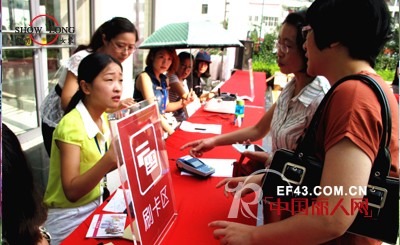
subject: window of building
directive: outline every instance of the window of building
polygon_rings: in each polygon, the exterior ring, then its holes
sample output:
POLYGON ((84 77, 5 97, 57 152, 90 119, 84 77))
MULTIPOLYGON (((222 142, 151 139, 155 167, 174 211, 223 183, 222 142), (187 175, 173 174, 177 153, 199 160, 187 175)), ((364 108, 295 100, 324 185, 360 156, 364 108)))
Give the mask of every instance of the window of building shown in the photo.
POLYGON ((264 24, 267 26, 272 27, 276 27, 278 24, 278 18, 276 17, 264 17, 264 24))
POLYGON ((202 4, 202 14, 207 14, 208 12, 208 4, 202 4))

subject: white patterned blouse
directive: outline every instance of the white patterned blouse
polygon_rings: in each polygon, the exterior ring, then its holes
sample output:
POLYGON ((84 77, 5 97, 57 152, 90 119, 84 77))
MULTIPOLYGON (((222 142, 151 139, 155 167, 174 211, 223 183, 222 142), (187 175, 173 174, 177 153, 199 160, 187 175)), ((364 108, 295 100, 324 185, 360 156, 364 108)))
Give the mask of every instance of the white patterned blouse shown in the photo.
POLYGON ((293 96, 295 85, 295 79, 293 79, 287 84, 277 100, 276 105, 271 123, 272 149, 272 153, 281 148, 292 150, 296 149, 298 138, 303 135, 304 130, 309 124, 316 110, 322 99, 329 89, 330 85, 327 79, 321 76, 317 76, 313 81, 302 89, 299 94, 293 96))
MULTIPOLYGON (((44 100, 40 108, 43 123, 45 123, 49 126, 55 128, 61 119, 64 114, 64 112, 61 107, 61 97, 57 94, 56 89, 51 89, 49 93, 44 100)), ((78 72, 78 67, 82 59, 91 53, 85 50, 83 50, 74 54, 68 59, 66 63, 61 65, 60 70, 60 76, 58 81, 58 85, 61 89, 64 87, 66 76, 68 71, 71 71, 76 77, 78 72)))

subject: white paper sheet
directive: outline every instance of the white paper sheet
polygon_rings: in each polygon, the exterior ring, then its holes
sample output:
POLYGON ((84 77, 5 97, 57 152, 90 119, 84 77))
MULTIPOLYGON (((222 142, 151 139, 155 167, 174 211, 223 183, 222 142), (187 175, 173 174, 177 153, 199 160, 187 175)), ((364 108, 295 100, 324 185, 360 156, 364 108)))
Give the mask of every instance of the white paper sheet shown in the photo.
POLYGON ((107 205, 103 208, 103 211, 120 213, 125 211, 126 207, 127 209, 126 204, 124 199, 123 190, 119 188, 116 191, 115 195, 111 198, 107 205))
POLYGON ((201 104, 200 99, 197 99, 195 100, 190 103, 186 105, 184 109, 188 118, 190 118, 197 110, 201 108, 201 104))
MULTIPOLYGON (((210 176, 212 177, 232 177, 233 166, 233 162, 237 160, 235 159, 221 159, 203 158, 198 158, 206 164, 214 168, 215 169, 215 173, 210 176)), ((182 170, 181 175, 193 175, 184 171, 183 171, 182 170)))
POLYGON ((191 132, 202 133, 221 134, 222 130, 222 125, 214 124, 204 124, 192 123, 185 121, 183 121, 180 126, 180 129, 184 131, 191 132))

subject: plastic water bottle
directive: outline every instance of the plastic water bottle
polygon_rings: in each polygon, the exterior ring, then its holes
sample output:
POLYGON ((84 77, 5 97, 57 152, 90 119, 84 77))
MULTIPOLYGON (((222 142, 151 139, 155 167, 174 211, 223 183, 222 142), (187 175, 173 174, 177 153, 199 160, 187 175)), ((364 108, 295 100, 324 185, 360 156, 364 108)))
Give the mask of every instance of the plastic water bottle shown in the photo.
MULTIPOLYGON (((265 95, 265 109, 266 113, 272 106, 273 104, 273 98, 272 87, 268 85, 267 88, 265 95)), ((270 133, 270 131, 263 139, 262 145, 264 149, 268 152, 272 152, 272 137, 270 133)))
POLYGON ((244 100, 238 99, 236 102, 235 114, 235 118, 234 122, 235 126, 240 127, 241 127, 243 119, 244 119, 244 100))

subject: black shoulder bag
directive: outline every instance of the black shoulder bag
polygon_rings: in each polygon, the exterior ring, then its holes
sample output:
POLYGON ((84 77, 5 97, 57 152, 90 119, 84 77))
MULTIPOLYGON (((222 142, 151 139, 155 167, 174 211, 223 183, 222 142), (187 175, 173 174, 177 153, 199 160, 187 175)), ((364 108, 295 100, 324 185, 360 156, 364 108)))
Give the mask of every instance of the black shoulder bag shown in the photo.
POLYGON ((291 151, 284 149, 276 150, 270 167, 265 175, 263 185, 263 198, 269 205, 282 211, 288 211, 292 213, 303 212, 311 205, 317 208, 316 197, 314 191, 314 187, 319 187, 324 163, 313 157, 313 148, 318 124, 325 106, 330 96, 335 88, 342 83, 348 80, 359 80, 367 84, 375 93, 381 105, 381 110, 383 129, 383 133, 378 153, 373 165, 366 190, 367 194, 365 195, 363 200, 359 200, 359 205, 355 212, 358 212, 356 219, 350 227, 347 232, 380 240, 389 243, 395 244, 398 236, 399 228, 399 178, 394 178, 389 176, 391 164, 391 158, 389 148, 392 124, 391 113, 386 96, 379 84, 373 79, 364 75, 351 75, 343 78, 333 85, 320 104, 304 136, 300 141, 295 151, 291 151), (280 193, 278 189, 282 190, 287 190, 287 186, 291 186, 291 191, 280 193), (364 203, 364 209, 360 205, 364 203))

